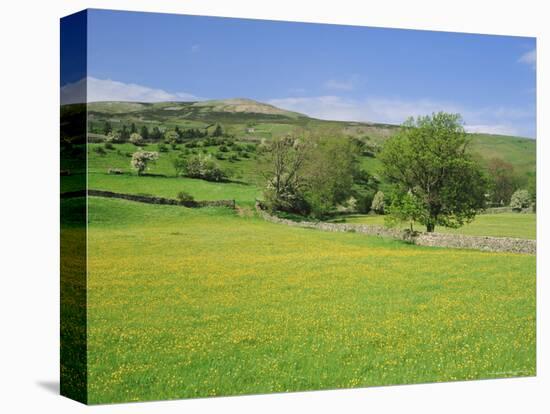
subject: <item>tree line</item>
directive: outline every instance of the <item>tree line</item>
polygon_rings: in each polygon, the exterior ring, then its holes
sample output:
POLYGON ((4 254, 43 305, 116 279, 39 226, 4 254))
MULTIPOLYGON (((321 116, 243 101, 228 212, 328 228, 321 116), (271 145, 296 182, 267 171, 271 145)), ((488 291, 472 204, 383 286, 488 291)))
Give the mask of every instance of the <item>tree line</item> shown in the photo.
POLYGON ((273 211, 280 211, 309 216, 320 219, 340 208, 357 209, 358 204, 363 204, 363 210, 373 209, 388 214, 389 222, 407 222, 423 224, 428 232, 433 232, 437 226, 457 228, 473 220, 476 215, 488 206, 513 204, 514 208, 523 208, 533 203, 536 196, 534 175, 529 184, 531 192, 520 188, 521 182, 514 173, 512 164, 495 158, 485 166, 471 150, 471 138, 465 132, 460 114, 439 113, 407 120, 401 127, 398 133, 389 139, 376 155, 382 164, 380 173, 386 185, 387 196, 378 190, 379 183, 376 178, 361 169, 358 159, 362 147, 353 138, 287 137, 273 140, 267 150, 266 184, 264 194, 265 206, 273 211))
POLYGON ((105 121, 102 127, 91 127, 91 133, 100 133, 106 136, 108 141, 116 143, 132 142, 129 140, 133 136, 139 135, 142 140, 147 142, 174 141, 177 143, 181 143, 187 140, 198 138, 213 137, 222 137, 227 136, 223 128, 220 124, 211 125, 203 129, 197 128, 181 128, 177 126, 172 130, 161 128, 157 125, 150 128, 146 124, 139 127, 134 123, 128 125, 122 124, 120 128, 114 129, 110 121, 105 121), (208 130, 210 127, 214 127, 210 133, 208 130))

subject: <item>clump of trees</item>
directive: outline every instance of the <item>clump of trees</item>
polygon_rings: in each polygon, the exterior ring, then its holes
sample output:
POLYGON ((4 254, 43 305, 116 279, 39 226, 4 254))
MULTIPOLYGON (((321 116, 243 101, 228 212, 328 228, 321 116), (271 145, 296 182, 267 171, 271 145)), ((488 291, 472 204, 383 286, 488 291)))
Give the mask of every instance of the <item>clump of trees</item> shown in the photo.
POLYGON ((499 158, 494 158, 489 161, 487 167, 489 182, 489 202, 494 206, 505 206, 509 205, 512 194, 520 187, 519 179, 515 173, 513 165, 499 158))
POLYGON ((155 162, 158 158, 158 152, 146 151, 137 151, 132 155, 131 164, 132 168, 136 170, 138 175, 142 175, 147 168, 149 164, 155 162))
POLYGON ((358 150, 353 141, 344 137, 300 137, 288 136, 283 138, 276 138, 263 149, 267 161, 263 173, 266 180, 266 186, 264 192, 264 202, 271 211, 282 211, 321 218, 332 212, 339 204, 349 209, 348 202, 354 195, 353 207, 358 205, 355 185, 363 178, 358 167, 357 158, 358 150))
POLYGON ((408 220, 413 219, 425 226, 428 232, 433 232, 437 225, 456 228, 473 219, 477 213, 485 207, 485 197, 488 187, 488 181, 481 167, 469 150, 470 141, 464 130, 460 115, 441 112, 430 115, 411 119, 404 123, 399 132, 386 143, 379 156, 382 163, 384 176, 393 187, 395 193, 389 211, 394 217, 408 220))
POLYGON ((177 175, 193 178, 199 178, 204 180, 217 182, 226 181, 228 178, 227 174, 223 171, 210 155, 199 154, 188 157, 186 157, 181 153, 173 162, 174 167, 177 175))

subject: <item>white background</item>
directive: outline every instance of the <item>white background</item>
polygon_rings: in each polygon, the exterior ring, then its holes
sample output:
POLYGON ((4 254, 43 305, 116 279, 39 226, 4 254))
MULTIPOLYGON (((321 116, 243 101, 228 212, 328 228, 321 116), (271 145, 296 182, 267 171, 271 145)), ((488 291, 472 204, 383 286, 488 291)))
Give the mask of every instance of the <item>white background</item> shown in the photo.
POLYGON ((104 413, 151 412, 294 412, 408 412, 437 413, 550 412, 549 349, 548 304, 550 300, 548 277, 548 221, 545 217, 549 198, 542 188, 550 173, 542 161, 550 155, 546 141, 549 137, 550 13, 544 9, 545 1, 418 0, 400 1, 316 1, 172 0, 113 0, 99 1, 59 0, 41 1, 15 0, 2 2, 0 18, 1 41, 0 56, 0 284, 0 411, 6 413, 33 412, 99 412, 104 413), (530 36, 537 36, 538 68, 538 264, 538 376, 534 378, 386 387, 379 388, 115 405, 89 408, 57 395, 58 381, 59 263, 58 204, 59 18, 87 7, 273 19, 530 36))

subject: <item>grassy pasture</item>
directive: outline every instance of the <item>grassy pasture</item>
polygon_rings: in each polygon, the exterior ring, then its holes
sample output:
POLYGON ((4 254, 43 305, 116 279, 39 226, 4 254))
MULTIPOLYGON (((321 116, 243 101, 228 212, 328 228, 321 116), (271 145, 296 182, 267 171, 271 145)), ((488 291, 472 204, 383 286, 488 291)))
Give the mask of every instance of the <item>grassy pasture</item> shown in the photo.
MULTIPOLYGON (((179 154, 179 150, 171 150, 161 153, 158 161, 151 165, 148 173, 152 175, 139 177, 130 167, 130 158, 125 154, 134 152, 139 149, 131 144, 115 144, 115 150, 106 150, 106 155, 99 155, 93 149, 104 146, 100 144, 90 144, 88 152, 88 184, 90 189, 105 190, 133 194, 143 194, 174 198, 181 191, 186 191, 192 195, 198 200, 234 199, 240 205, 252 206, 256 198, 261 195, 261 190, 254 183, 258 176, 254 176, 255 160, 251 159, 243 159, 235 163, 225 160, 217 161, 223 168, 231 173, 232 182, 220 183, 175 176, 172 160, 179 154), (107 172, 109 168, 119 168, 125 171, 125 175, 111 175, 107 172)), ((157 145, 147 145, 141 149, 151 151, 157 151, 157 145)), ((205 147, 209 153, 213 153, 217 147, 205 147)), ((63 177, 68 178, 66 187, 70 189, 70 177, 63 177)))
MULTIPOLYGON (((442 227, 436 227, 436 232, 461 234, 479 236, 509 237, 529 239, 536 239, 536 214, 502 213, 497 214, 483 214, 476 216, 473 222, 469 223, 458 229, 453 229, 442 227)), ((345 218, 345 222, 354 223, 378 225, 384 225, 384 216, 376 215, 356 215, 345 218)), ((422 231, 426 229, 423 226, 415 223, 414 228, 422 231)), ((409 228, 409 223, 402 223, 401 228, 409 228)))
POLYGON ((195 200, 210 200, 233 199, 240 205, 253 206, 255 198, 262 193, 255 186, 237 183, 218 183, 195 179, 179 177, 172 177, 168 178, 162 177, 157 177, 128 175, 118 176, 98 173, 96 174, 92 173, 88 175, 89 181, 89 188, 129 194, 151 195, 171 198, 175 198, 179 191, 185 191, 194 196, 195 200))
POLYGON ((88 324, 89 400, 93 403, 287 391, 531 375, 535 374, 535 256, 418 247, 395 241, 350 233, 330 233, 275 225, 251 216, 240 216, 228 209, 188 209, 180 207, 148 205, 121 200, 93 198, 89 200, 88 324))

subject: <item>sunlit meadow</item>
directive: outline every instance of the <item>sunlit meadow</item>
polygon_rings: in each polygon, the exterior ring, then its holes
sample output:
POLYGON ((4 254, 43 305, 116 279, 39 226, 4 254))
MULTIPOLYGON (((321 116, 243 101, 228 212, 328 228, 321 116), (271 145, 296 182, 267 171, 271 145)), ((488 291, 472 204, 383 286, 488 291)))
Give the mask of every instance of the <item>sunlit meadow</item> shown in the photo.
POLYGON ((246 210, 239 213, 222 209, 188 209, 180 207, 144 205, 127 201, 89 198, 88 351, 89 375, 89 402, 95 403, 289 391, 535 375, 535 256, 419 247, 396 241, 349 233, 331 233, 280 226, 262 221, 246 210))

